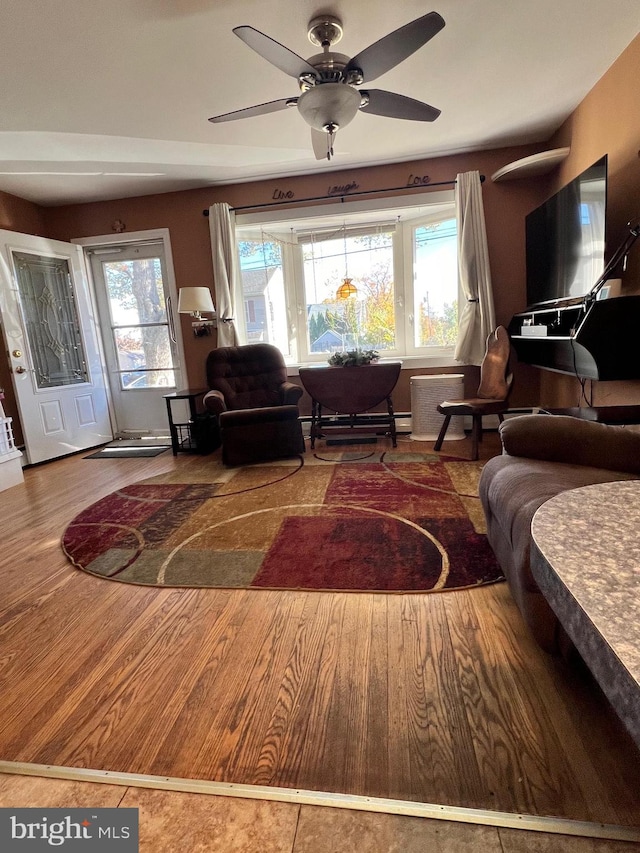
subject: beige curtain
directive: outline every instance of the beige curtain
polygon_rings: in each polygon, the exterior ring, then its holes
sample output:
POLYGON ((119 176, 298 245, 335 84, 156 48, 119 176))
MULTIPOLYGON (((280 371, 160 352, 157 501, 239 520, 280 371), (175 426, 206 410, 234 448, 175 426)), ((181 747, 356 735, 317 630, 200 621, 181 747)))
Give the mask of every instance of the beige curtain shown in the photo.
POLYGON ((456 203, 459 281, 466 300, 460 313, 458 335, 454 356, 455 360, 462 363, 480 365, 484 357, 487 336, 495 329, 495 316, 480 178, 479 171, 457 174, 455 195, 456 203))
POLYGON ((215 300, 217 319, 217 332, 218 346, 237 346, 239 341, 235 319, 234 298, 237 273, 237 257, 235 231, 235 215, 227 203, 215 203, 209 209, 209 221, 213 267, 215 300))

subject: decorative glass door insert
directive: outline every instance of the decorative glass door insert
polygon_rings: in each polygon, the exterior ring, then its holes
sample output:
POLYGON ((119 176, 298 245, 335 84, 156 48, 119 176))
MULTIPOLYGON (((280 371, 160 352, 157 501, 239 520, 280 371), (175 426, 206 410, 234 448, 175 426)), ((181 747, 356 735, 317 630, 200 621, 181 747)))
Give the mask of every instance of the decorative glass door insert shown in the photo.
POLYGON ((86 355, 80 329, 80 323, 68 260, 13 251, 13 258, 18 290, 37 389, 43 389, 88 382, 88 376, 86 355))

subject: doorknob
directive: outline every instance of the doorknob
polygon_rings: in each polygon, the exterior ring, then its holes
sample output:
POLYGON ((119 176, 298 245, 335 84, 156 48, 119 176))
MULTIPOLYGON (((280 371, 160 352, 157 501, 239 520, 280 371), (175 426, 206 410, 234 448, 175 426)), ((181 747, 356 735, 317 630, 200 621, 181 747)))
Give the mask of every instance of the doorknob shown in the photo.
POLYGON ((21 365, 15 368, 15 373, 20 374, 24 374, 26 371, 27 373, 26 368, 25 368, 21 365))
POLYGON ((22 351, 16 349, 12 351, 12 353, 13 357, 17 358, 21 358, 22 356, 22 351))

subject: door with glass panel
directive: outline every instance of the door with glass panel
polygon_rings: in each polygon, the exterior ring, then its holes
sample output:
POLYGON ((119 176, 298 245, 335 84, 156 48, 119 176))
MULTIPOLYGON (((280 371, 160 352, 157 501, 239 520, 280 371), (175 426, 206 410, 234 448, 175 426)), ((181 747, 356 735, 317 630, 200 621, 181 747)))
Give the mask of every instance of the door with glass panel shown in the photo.
POLYGON ((72 244, 0 230, 0 313, 8 349, 9 361, 25 446, 26 461, 31 465, 105 443, 112 438, 112 434, 96 320, 91 300, 80 249, 72 244))
POLYGON ((164 396, 181 385, 179 356, 172 309, 172 302, 163 241, 114 245, 106 247, 88 249, 100 317, 100 322, 117 435, 122 437, 167 435, 167 414, 164 396))

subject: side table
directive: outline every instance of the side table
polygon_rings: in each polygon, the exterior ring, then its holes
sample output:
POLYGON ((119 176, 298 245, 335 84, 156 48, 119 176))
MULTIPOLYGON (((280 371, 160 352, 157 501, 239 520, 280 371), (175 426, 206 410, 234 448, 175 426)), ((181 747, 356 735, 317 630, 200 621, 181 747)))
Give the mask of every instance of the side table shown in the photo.
POLYGON ((174 457, 181 451, 185 452, 208 453, 219 447, 220 443, 217 419, 212 415, 202 410, 201 402, 208 389, 188 389, 176 391, 163 396, 166 402, 172 450, 174 457), (174 422, 172 403, 178 400, 187 400, 189 409, 189 420, 185 422, 174 422))
POLYGON ((365 365, 349 367, 319 365, 299 368, 299 376, 303 386, 312 399, 312 416, 310 438, 311 448, 315 447, 315 440, 334 433, 351 434, 366 432, 383 432, 391 437, 393 448, 397 445, 395 420, 392 403, 391 394, 397 382, 402 365, 402 361, 382 361, 365 365), (365 413, 386 402, 386 412, 365 413), (323 413, 323 408, 332 414, 323 413))

